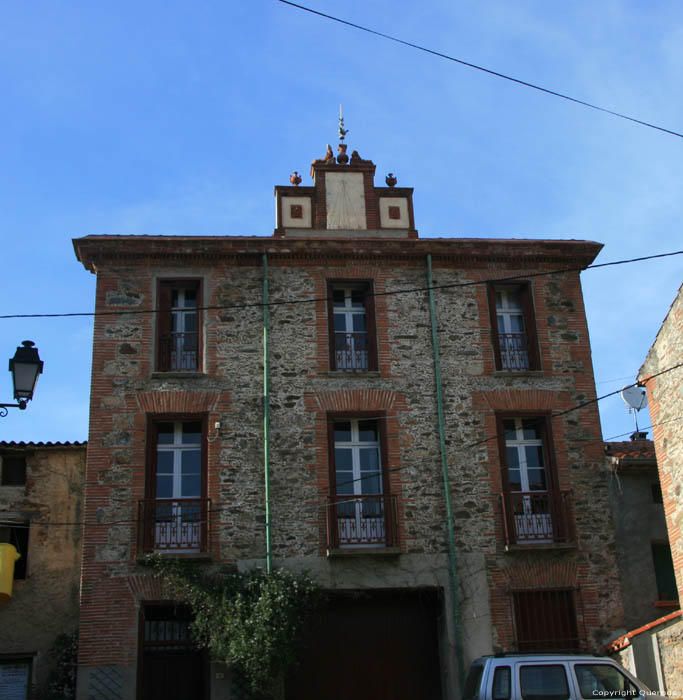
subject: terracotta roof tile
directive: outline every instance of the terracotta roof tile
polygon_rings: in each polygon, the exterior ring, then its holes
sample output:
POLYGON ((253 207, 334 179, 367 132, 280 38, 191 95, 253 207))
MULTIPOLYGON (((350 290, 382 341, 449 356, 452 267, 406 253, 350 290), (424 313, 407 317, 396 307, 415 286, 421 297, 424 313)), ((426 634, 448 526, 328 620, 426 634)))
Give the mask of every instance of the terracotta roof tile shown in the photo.
POLYGON ((655 450, 653 440, 640 440, 613 442, 604 442, 605 453, 609 456, 618 459, 632 459, 655 460, 655 450))

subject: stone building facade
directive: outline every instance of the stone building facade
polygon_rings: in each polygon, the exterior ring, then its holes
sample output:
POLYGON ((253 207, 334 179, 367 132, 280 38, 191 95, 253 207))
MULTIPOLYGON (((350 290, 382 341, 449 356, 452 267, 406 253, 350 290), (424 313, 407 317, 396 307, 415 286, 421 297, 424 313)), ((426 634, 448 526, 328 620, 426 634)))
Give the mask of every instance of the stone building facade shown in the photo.
POLYGON ((42 689, 50 672, 55 668, 55 658, 50 654, 59 635, 71 635, 78 627, 78 601, 81 543, 82 500, 86 458, 86 443, 32 443, 0 442, 0 542, 12 545, 21 557, 15 561, 11 595, 0 595, 0 697, 26 697, 27 688, 42 689))
MULTIPOLYGON (((118 526, 85 528, 81 600, 79 698, 96 697, 102 683, 122 688, 121 697, 142 697, 152 654, 144 623, 163 615, 164 589, 137 561, 145 550, 206 559, 242 569, 263 565, 269 554, 275 566, 308 570, 333 597, 315 666, 302 659, 303 684, 287 688, 288 697, 364 697, 377 682, 396 698, 411 697, 411 683, 423 688, 421 698, 456 698, 462 667, 479 654, 509 649, 599 648, 619 630, 623 616, 603 452, 580 277, 602 246, 585 241, 418 238, 410 188, 374 186, 375 165, 354 155, 349 160, 322 159, 312 164, 313 187, 276 186, 276 228, 273 237, 88 236, 74 241, 77 257, 97 280, 85 521, 118 526), (269 524, 266 520, 264 455, 270 471, 269 524), (351 625, 354 643, 335 642, 351 625), (425 648, 420 666, 415 661, 416 649, 425 648), (265 551, 269 525, 272 551, 265 551)), ((230 697, 230 673, 214 664, 197 682, 196 697, 230 697)))
MULTIPOLYGON (((679 599, 683 596, 683 500, 680 495, 683 490, 683 431, 680 426, 683 419, 683 285, 675 298, 639 373, 639 381, 647 388, 649 408, 669 539, 679 599)), ((683 695, 683 622, 678 616, 660 631, 654 630, 663 641, 658 645, 663 649, 667 659, 666 670, 663 674, 665 685, 664 690, 673 695, 683 695)))

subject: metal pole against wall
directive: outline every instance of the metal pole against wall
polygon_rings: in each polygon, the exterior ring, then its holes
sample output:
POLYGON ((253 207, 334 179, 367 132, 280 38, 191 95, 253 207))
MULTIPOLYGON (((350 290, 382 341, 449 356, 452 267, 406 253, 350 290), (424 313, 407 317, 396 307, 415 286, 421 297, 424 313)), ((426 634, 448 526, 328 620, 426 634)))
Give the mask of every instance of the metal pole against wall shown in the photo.
POLYGON ((440 449, 446 507, 449 548, 449 558, 452 599, 452 612, 457 664, 461 690, 464 688, 465 676, 460 602, 454 534, 454 523, 452 511, 445 437, 445 427, 441 378, 435 306, 433 288, 431 255, 427 254, 427 271, 429 294, 429 302, 436 386, 440 449))
POLYGON ((263 405, 264 437, 264 476, 265 498, 265 524, 266 546, 266 570, 270 574, 272 565, 270 495, 269 434, 269 312, 268 266, 267 254, 263 254, 263 405))

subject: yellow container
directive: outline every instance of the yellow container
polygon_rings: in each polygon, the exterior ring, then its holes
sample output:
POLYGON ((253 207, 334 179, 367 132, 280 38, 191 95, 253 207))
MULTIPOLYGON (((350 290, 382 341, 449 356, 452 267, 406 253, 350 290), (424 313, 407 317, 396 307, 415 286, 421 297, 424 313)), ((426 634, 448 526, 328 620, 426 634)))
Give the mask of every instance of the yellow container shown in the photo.
POLYGON ((12 593, 15 562, 21 557, 13 545, 6 543, 0 543, 0 605, 6 603, 9 599, 12 593))

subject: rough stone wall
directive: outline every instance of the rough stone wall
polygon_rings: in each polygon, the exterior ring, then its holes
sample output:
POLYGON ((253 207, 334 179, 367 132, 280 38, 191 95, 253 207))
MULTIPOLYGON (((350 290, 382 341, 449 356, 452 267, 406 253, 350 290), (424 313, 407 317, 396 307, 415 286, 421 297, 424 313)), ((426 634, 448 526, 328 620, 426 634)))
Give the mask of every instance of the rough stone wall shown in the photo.
POLYGON ((659 649, 662 673, 666 686, 666 691, 669 696, 678 697, 683 696, 683 619, 679 618, 676 623, 657 631, 656 635, 659 649))
MULTIPOLYGON (((272 538, 275 561, 313 570, 328 587, 428 585, 448 588, 447 562, 448 538, 440 454, 425 257, 339 254, 331 241, 328 255, 289 255, 277 247, 269 260, 270 319, 269 323, 272 538), (325 501, 330 485, 327 423, 331 413, 351 416, 365 410, 385 421, 390 492, 397 496, 400 557, 392 564, 379 557, 327 558, 325 501), (326 280, 374 280, 378 372, 330 371, 326 280), (383 292, 411 288, 424 290, 394 296, 383 292), (429 571, 436 561, 441 570, 432 576, 429 571)), ((154 308, 157 279, 201 278, 203 303, 224 308, 203 311, 203 372, 190 376, 155 372, 155 315, 98 316, 95 326, 86 517, 103 525, 85 532, 81 619, 81 664, 91 669, 107 664, 131 668, 136 664, 139 604, 162 594, 145 586, 146 572, 137 563, 137 502, 144 498, 148 415, 207 415, 208 495, 212 504, 210 552, 214 561, 240 565, 263 563, 265 516, 263 474, 263 321, 262 272, 260 255, 207 259, 189 255, 184 263, 160 264, 160 258, 142 258, 134 265, 98 264, 97 310, 106 311, 154 308), (110 599, 120 600, 120 615, 111 620, 110 599)), ((578 273, 538 279, 532 284, 542 370, 515 374, 495 371, 486 287, 483 283, 435 291, 445 410, 446 443, 458 562, 464 562, 460 590, 466 634, 466 658, 494 649, 510 649, 514 636, 510 591, 520 588, 559 587, 580 590, 580 621, 592 649, 618 628, 622 617, 598 415, 594 405, 557 417, 551 425, 559 487, 572 491, 579 546, 565 550, 505 552, 499 495, 502 489, 495 414, 504 411, 537 415, 570 408, 595 396, 589 345, 578 273), (487 627, 484 637, 475 631, 483 619, 487 627)), ((557 257, 522 268, 508 258, 470 263, 445 258, 434 260, 435 285, 468 283, 564 266, 557 257)), ((450 592, 446 591, 444 644, 452 644, 450 592)))
POLYGON ((639 373, 639 378, 647 387, 650 414, 668 531, 677 583, 679 599, 683 601, 683 431, 680 424, 683 419, 683 367, 666 371, 683 363, 683 285, 679 291, 639 373))
POLYGON ((0 486, 0 522, 30 521, 28 553, 26 579, 14 581, 12 598, 0 608, 0 649, 3 654, 18 654, 35 653, 33 664, 33 682, 40 687, 55 664, 49 653, 58 635, 71 633, 78 627, 78 596, 81 538, 82 501, 86 456, 86 445, 66 446, 28 446, 8 451, 2 449, 3 454, 26 457, 27 477, 26 486, 0 486))

